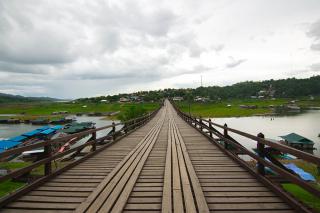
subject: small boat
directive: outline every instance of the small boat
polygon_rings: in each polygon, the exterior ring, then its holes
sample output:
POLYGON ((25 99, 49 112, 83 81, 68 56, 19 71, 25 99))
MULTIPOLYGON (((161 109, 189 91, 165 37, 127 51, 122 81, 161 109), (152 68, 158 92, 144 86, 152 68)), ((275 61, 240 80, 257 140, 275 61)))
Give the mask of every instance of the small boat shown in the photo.
POLYGON ((50 121, 50 124, 64 124, 71 123, 75 120, 68 118, 61 118, 57 119, 54 119, 50 121))
POLYGON ((49 119, 45 119, 37 118, 39 119, 31 120, 30 122, 31 124, 36 125, 42 125, 49 124, 49 122, 50 124, 49 119))
POLYGON ((94 127, 95 123, 91 122, 85 122, 77 123, 79 122, 74 122, 66 125, 65 126, 61 131, 68 134, 72 134, 80 132, 91 129, 95 128, 94 127))

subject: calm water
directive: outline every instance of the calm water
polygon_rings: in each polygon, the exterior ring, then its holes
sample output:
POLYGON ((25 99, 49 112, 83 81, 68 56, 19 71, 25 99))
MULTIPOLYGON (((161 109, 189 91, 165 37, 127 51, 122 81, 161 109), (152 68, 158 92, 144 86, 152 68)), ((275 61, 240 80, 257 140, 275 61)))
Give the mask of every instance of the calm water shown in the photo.
MULTIPOLYGON (((5 124, 0 124, 0 140, 3 139, 12 137, 20 135, 23 133, 39 128, 41 126, 36 125, 26 124, 9 124, 11 125, 5 124)), ((90 121, 96 123, 96 125, 95 125, 97 128, 105 126, 112 124, 112 120, 107 120, 101 119, 104 117, 75 116, 77 122, 86 122, 90 121)), ((100 137, 105 135, 109 132, 109 128, 105 130, 100 131, 97 133, 97 137, 100 137)), ((118 126, 117 129, 121 128, 122 127, 118 126)), ((115 121, 116 124, 120 121, 115 121)))
MULTIPOLYGON (((320 156, 320 138, 317 136, 320 132, 320 110, 311 110, 304 113, 299 114, 295 115, 285 116, 259 116, 232 118, 216 118, 213 120, 215 123, 222 124, 227 123, 228 127, 236 129, 256 135, 260 132, 264 134, 266 138, 274 139, 279 140, 279 136, 286 135, 293 132, 301 135, 315 142, 314 147, 318 149, 313 151, 315 155, 320 156)), ((229 134, 234 138, 248 148, 251 149, 256 147, 256 143, 253 141, 245 138, 241 136, 237 136, 233 134, 229 134)))

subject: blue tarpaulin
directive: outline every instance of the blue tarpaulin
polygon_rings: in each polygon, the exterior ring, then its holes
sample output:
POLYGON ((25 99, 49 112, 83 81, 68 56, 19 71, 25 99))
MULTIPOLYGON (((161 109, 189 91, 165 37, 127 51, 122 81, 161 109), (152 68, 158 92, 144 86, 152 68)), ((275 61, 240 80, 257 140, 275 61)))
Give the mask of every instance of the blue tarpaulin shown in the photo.
POLYGON ((28 138, 24 136, 15 136, 17 137, 9 138, 9 141, 20 142, 21 142, 26 139, 28 138))
POLYGON ((4 140, 0 141, 0 152, 2 152, 8 149, 16 146, 20 144, 20 142, 13 141, 7 140, 4 140))
POLYGON ((36 130, 41 130, 42 131, 50 128, 50 126, 44 126, 39 128, 36 130))
POLYGON ((22 134, 24 136, 31 137, 36 135, 42 131, 40 130, 36 130, 38 129, 22 134))
POLYGON ((45 134, 46 135, 56 132, 56 130, 54 129, 50 129, 52 128, 45 130, 41 132, 41 134, 45 134))
POLYGON ((315 181, 315 179, 311 174, 306 172, 302 169, 298 167, 293 163, 288 163, 290 164, 284 164, 284 166, 298 175, 299 175, 299 177, 306 181, 315 181))
POLYGON ((61 125, 57 125, 53 127, 50 128, 57 130, 62 129, 64 127, 61 125))

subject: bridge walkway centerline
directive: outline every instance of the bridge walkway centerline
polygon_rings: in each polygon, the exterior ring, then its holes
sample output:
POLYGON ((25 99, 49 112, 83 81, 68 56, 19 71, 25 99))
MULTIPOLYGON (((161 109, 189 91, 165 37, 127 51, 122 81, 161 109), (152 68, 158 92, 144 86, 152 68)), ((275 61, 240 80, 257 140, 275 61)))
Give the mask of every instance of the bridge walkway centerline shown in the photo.
POLYGON ((131 212, 219 212, 247 212, 251 213, 264 212, 284 213, 295 212, 292 207, 271 190, 258 180, 239 164, 224 153, 204 136, 180 118, 175 111, 170 103, 166 101, 163 107, 149 123, 92 157, 52 179, 5 206, 0 212, 131 212))

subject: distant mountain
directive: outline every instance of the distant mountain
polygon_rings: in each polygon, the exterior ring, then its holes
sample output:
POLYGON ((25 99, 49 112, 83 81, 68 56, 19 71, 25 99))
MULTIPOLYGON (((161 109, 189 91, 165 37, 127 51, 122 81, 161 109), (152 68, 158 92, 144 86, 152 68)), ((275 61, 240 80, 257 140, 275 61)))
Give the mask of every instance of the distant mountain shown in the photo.
POLYGON ((45 102, 56 101, 60 101, 60 99, 58 99, 47 97, 27 97, 18 95, 14 95, 2 93, 0 93, 0 103, 15 103, 32 102, 45 102))

